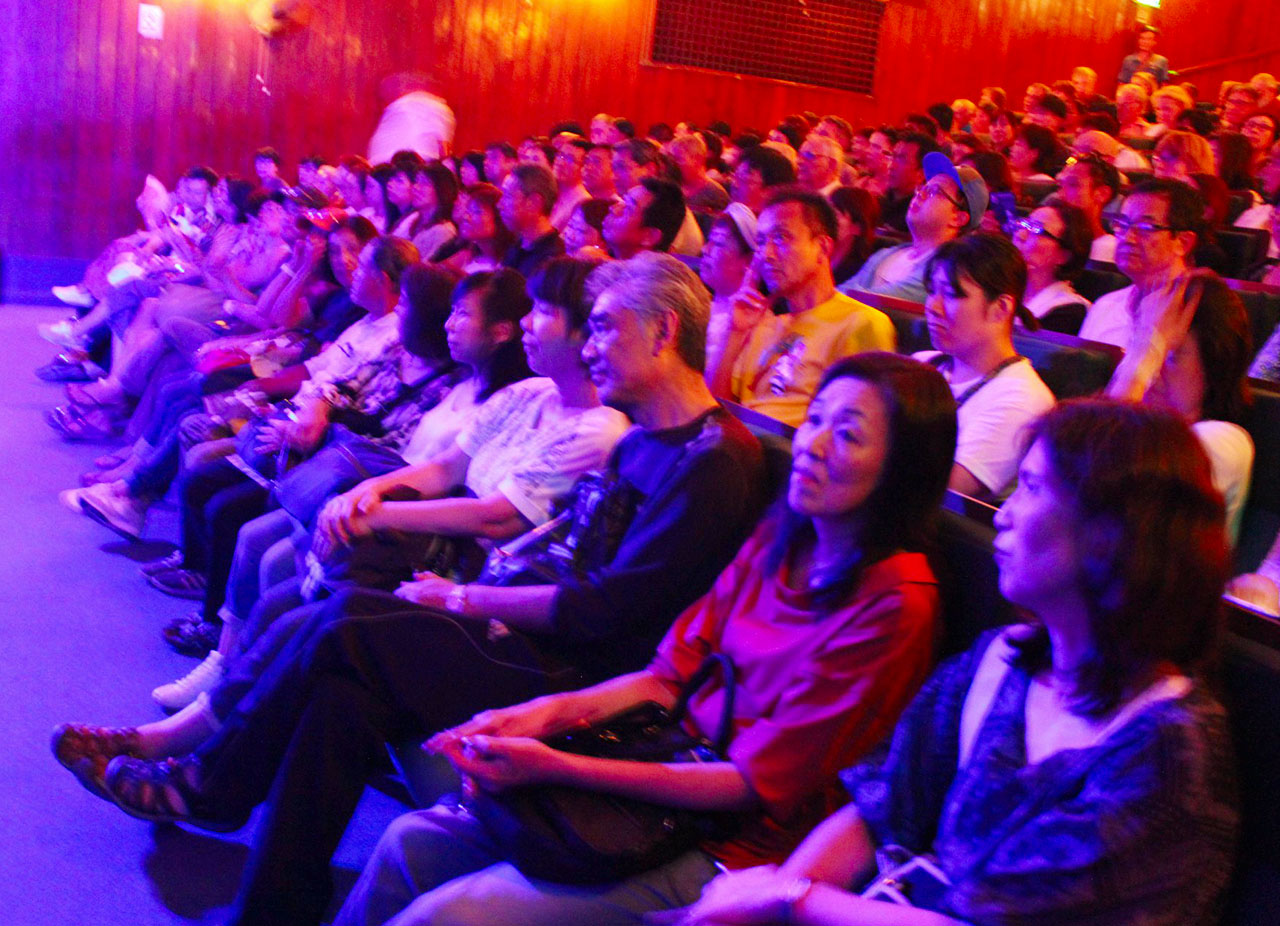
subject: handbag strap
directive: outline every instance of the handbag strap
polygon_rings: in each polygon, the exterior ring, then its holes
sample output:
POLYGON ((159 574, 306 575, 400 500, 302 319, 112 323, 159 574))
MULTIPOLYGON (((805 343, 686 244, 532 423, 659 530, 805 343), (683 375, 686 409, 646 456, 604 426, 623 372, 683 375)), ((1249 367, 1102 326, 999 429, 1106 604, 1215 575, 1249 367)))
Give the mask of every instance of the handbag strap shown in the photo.
POLYGON ((726 755, 731 735, 736 681, 736 670, 729 656, 722 653, 711 653, 683 685, 671 712, 672 722, 679 722, 687 712, 689 700, 711 677, 717 667, 721 668, 724 691, 721 713, 715 734, 711 739, 712 746, 720 757, 726 755))

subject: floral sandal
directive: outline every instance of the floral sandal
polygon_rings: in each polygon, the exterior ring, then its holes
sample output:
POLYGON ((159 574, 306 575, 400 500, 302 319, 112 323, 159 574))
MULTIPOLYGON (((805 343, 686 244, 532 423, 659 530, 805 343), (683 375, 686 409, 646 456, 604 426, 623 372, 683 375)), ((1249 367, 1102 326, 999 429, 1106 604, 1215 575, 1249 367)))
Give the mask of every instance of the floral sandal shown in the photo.
POLYGON ((104 779, 106 768, 110 761, 119 756, 140 757, 140 740, 136 728, 108 728, 76 724, 64 724, 56 728, 52 736, 51 747, 56 760, 75 775, 78 781, 90 792, 105 800, 113 800, 106 789, 104 779))
POLYGON ((105 776, 105 787, 109 797, 126 813, 136 818, 159 823, 184 823, 215 832, 230 832, 240 829, 247 821, 247 817, 232 819, 213 810, 200 790, 197 780, 198 768, 194 760, 171 758, 153 761, 120 756, 109 763, 105 776))

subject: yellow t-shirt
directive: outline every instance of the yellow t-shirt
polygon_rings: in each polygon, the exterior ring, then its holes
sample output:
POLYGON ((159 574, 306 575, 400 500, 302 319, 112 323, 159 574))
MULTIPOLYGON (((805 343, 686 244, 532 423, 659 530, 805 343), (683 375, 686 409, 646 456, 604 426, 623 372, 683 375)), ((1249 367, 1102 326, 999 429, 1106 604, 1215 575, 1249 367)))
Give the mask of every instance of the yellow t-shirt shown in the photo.
POLYGON ((895 329, 886 314, 837 291, 830 299, 803 313, 764 317, 754 330, 734 366, 731 385, 733 395, 741 404, 793 426, 801 423, 823 373, 836 360, 861 352, 876 350, 894 351, 896 343, 895 329))

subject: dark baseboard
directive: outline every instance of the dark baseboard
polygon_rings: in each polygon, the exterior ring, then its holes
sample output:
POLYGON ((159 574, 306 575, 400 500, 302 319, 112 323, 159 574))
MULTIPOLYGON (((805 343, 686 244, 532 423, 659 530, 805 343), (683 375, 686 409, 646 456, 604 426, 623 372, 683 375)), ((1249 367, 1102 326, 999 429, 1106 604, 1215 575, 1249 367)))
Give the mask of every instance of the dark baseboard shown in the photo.
POLYGON ((51 286, 76 283, 82 278, 88 262, 82 259, 54 257, 30 257, 0 254, 0 302, 10 304, 59 305, 50 291, 51 286))

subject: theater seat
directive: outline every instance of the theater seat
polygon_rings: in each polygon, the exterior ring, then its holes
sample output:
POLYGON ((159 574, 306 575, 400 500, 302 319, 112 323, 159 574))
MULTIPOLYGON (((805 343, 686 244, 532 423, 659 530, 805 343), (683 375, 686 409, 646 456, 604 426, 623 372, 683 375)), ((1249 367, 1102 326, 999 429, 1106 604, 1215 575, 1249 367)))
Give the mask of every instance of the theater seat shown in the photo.
POLYGON ((1250 380, 1253 402, 1244 424, 1255 444, 1255 458, 1249 497, 1243 514, 1240 535, 1235 553, 1237 572, 1252 571, 1262 560, 1280 528, 1280 386, 1260 380, 1250 380))
POLYGON ((1249 271, 1265 260, 1270 240, 1270 231, 1266 229, 1234 228, 1221 229, 1215 232, 1216 242, 1226 255, 1227 261, 1223 275, 1236 279, 1243 280, 1247 279, 1249 271))
POLYGON ((1114 264, 1091 261, 1072 284, 1078 293, 1093 302, 1103 295, 1126 287, 1130 285, 1129 278, 1117 270, 1114 264))
POLYGON ((1240 298, 1248 315, 1255 354, 1266 342, 1280 320, 1280 289, 1263 284, 1237 280, 1226 280, 1227 284, 1235 291, 1240 298))

